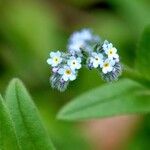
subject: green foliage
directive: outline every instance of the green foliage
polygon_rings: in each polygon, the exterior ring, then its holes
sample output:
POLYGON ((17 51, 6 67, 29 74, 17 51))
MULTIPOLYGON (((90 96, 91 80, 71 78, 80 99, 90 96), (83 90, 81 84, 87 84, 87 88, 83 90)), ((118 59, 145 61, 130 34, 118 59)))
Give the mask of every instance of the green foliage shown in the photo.
POLYGON ((59 119, 72 120, 79 120, 86 119, 99 118, 125 114, 139 113, 143 113, 150 112, 150 101, 149 103, 150 95, 149 86, 150 72, 149 68, 150 60, 150 54, 148 51, 150 48, 149 39, 150 41, 150 29, 148 26, 144 32, 140 42, 139 47, 137 51, 136 66, 137 69, 130 69, 126 70, 127 77, 135 80, 137 81, 135 81, 128 79, 124 79, 119 81, 119 82, 99 87, 95 89, 85 93, 80 96, 76 98, 62 109, 59 113, 58 116, 59 119), (145 84, 148 88, 147 90, 144 86, 145 84))
POLYGON ((43 83, 48 74, 47 69, 47 65, 45 60, 50 50, 54 48, 56 44, 61 45, 63 40, 59 40, 61 33, 58 34, 59 30, 56 25, 60 23, 57 18, 53 12, 52 8, 48 9, 46 5, 42 4, 38 1, 31 0, 22 2, 15 1, 8 3, 6 3, 0 11, 5 17, 1 17, 0 32, 1 33, 0 37, 4 39, 6 47, 1 48, 0 53, 6 60, 10 67, 5 72, 11 71, 8 75, 20 77, 26 81, 31 78, 31 75, 35 77, 29 84, 33 85, 37 85, 42 82, 43 83))
POLYGON ((21 81, 17 79, 13 79, 15 80, 12 80, 8 87, 6 94, 6 101, 7 107, 8 107, 15 126, 16 133, 21 149, 26 150, 34 149, 38 150, 42 150, 42 149, 46 150, 50 150, 54 149, 48 136, 41 122, 41 120, 39 117, 37 110, 28 93, 21 81))
MULTIPOLYGON (((69 34, 74 30, 85 27, 89 27, 103 38, 105 37, 116 45, 119 54, 123 63, 130 66, 130 70, 124 71, 123 76, 137 81, 136 82, 129 80, 137 85, 133 91, 124 83, 123 87, 118 87, 115 97, 106 100, 106 103, 99 103, 103 97, 99 96, 97 99, 99 105, 95 106, 91 105, 88 109, 99 108, 106 108, 108 113, 105 112, 105 116, 99 116, 102 117, 106 117, 114 115, 119 115, 128 113, 135 113, 137 108, 138 113, 149 112, 149 89, 143 92, 144 87, 140 83, 150 88, 149 55, 149 34, 150 28, 146 29, 139 45, 137 42, 142 31, 145 26, 150 23, 149 0, 144 0, 140 1, 136 0, 124 0, 126 1, 116 0, 113 1, 109 0, 104 1, 92 0, 87 1, 85 0, 78 1, 72 0, 66 0, 51 2, 52 1, 30 0, 23 1, 9 0, 2 0, 0 3, 0 59, 0 91, 4 88, 9 79, 13 76, 21 77, 32 91, 36 103, 49 130, 48 132, 54 141, 57 149, 78 149, 87 150, 87 143, 82 142, 78 129, 79 126, 74 126, 74 123, 60 122, 54 119, 55 114, 60 106, 74 97, 79 94, 89 90, 89 94, 92 92, 91 89, 97 86, 100 91, 107 86, 101 86, 102 82, 97 75, 97 72, 90 72, 87 77, 87 70, 82 70, 79 74, 79 78, 73 83, 71 85, 67 92, 63 93, 59 93, 50 89, 48 81, 49 70, 45 61, 48 56, 49 50, 57 47, 60 50, 65 49, 64 45, 66 45, 69 34), (125 97, 120 96, 120 91, 125 87, 125 97), (136 45, 140 46, 137 50, 135 49, 136 45), (129 112, 129 107, 132 108, 132 112, 129 112), (113 114, 108 114, 111 110, 113 114), (136 53, 138 57, 134 57, 136 53), (134 62, 135 66, 136 70, 134 70, 134 62), (111 105, 108 109, 107 105, 111 105), (128 109, 124 110, 127 106, 128 109)), ((4 101, 0 105, 0 143, 2 147, 2 138, 5 138, 3 146, 2 150, 10 150, 16 145, 14 129, 16 129, 16 121, 13 123, 15 128, 11 127, 13 119, 10 115, 11 114, 4 101), (1 125, 5 123, 5 128, 1 125)), ((143 129, 140 134, 134 136, 138 136, 133 144, 131 150, 139 149, 146 150, 149 145, 149 115, 144 123, 146 127, 142 124, 140 125, 143 129)), ((23 130, 20 135, 19 130, 25 128, 24 126, 18 128, 17 134, 23 138, 27 136, 23 130)), ((29 106, 25 106, 23 110, 24 114, 29 120, 29 116, 27 117, 29 106), (27 114, 24 110, 27 107, 27 114)), ((87 99, 82 99, 77 105, 88 103, 89 96, 87 99)), ((17 116, 19 116, 19 120, 23 120, 20 113, 21 111, 16 109, 17 116)), ((94 116, 95 109, 89 116, 91 118, 100 118, 96 115, 94 116)), ((74 109, 68 111, 67 116, 71 116, 74 109)), ((14 108, 17 108, 18 103, 15 102, 14 108)), ((61 119, 66 119, 66 116, 60 116, 61 119)), ((119 85, 121 81, 118 82, 114 86, 119 85)), ((75 102, 71 102, 65 108, 73 103, 75 102)), ((74 113, 78 115, 81 111, 74 113)), ((114 83, 108 86, 108 87, 113 86, 114 83)), ((21 100, 21 106, 24 105, 21 100)), ((90 101, 94 103, 94 99, 90 101)), ((100 112, 102 110, 96 110, 100 112)), ((81 112, 83 113, 85 109, 81 112)), ((87 114, 85 114, 88 119, 87 114)), ((30 143, 32 146, 32 141, 30 143)))
POLYGON ((138 30, 139 31, 141 31, 145 28, 146 24, 147 26, 150 22, 149 14, 150 15, 148 4, 146 4, 146 0, 141 1, 133 0, 132 1, 128 0, 124 0, 123 2, 120 0, 112 0, 114 1, 109 0, 114 6, 115 4, 115 6, 117 10, 122 12, 122 16, 127 20, 129 20, 129 22, 133 31, 137 32, 136 34, 138 34, 138 30), (136 29, 135 27, 136 24, 136 29))
POLYGON ((16 136, 15 131, 12 120, 5 104, 3 99, 2 98, 0 94, 0 150, 18 150, 20 149, 18 145, 16 136))
POLYGON ((137 69, 143 77, 144 78, 146 78, 150 80, 150 51, 149 53, 150 47, 150 26, 148 26, 145 30, 143 34, 139 44, 139 48, 137 50, 136 66, 137 69))
POLYGON ((59 119, 72 120, 77 120, 86 119, 97 118, 108 117, 118 115, 136 113, 143 113, 150 112, 150 102, 148 98, 143 100, 141 98, 145 89, 143 86, 136 82, 128 79, 123 79, 115 83, 111 84, 102 86, 88 92, 87 92, 76 98, 59 112, 58 117, 59 119))

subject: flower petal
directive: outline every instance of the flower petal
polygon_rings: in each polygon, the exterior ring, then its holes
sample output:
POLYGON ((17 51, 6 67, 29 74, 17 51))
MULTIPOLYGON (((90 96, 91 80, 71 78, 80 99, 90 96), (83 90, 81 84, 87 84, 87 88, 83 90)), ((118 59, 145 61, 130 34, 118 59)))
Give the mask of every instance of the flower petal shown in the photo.
POLYGON ((61 67, 58 71, 59 74, 64 74, 64 69, 62 68, 61 67))
POLYGON ((56 56, 56 53, 54 52, 50 52, 50 57, 52 57, 56 56))
POLYGON ((81 64, 78 64, 76 68, 79 69, 81 68, 81 64))
POLYGON ((61 55, 60 51, 57 51, 56 53, 57 57, 60 57, 61 55))
POLYGON ((113 67, 111 66, 107 68, 107 71, 110 72, 113 70, 113 67))
POLYGON ((118 50, 114 47, 112 48, 114 52, 115 54, 117 51, 118 50))
POLYGON ((48 58, 50 59, 47 59, 47 63, 50 65, 52 64, 52 59, 48 58))
POLYGON ((70 77, 71 82, 72 81, 76 79, 76 77, 73 73, 70 77))
POLYGON ((64 81, 68 81, 68 76, 64 75, 62 77, 64 81))
POLYGON ((81 58, 79 57, 78 56, 77 60, 80 64, 81 62, 81 58))
POLYGON ((103 73, 106 74, 108 72, 107 69, 108 68, 103 67, 102 70, 103 73))

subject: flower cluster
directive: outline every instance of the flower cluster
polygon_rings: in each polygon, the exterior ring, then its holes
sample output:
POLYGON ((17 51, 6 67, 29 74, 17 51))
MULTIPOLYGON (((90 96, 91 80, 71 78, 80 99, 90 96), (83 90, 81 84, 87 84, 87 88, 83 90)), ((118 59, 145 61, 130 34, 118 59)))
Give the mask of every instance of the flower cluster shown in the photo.
POLYGON ((75 32, 71 35, 69 39, 67 48, 69 53, 73 54, 76 53, 81 53, 81 49, 83 49, 87 52, 89 53, 92 52, 92 48, 93 50, 92 46, 95 44, 100 42, 100 40, 99 36, 93 35, 91 30, 87 29, 83 29, 83 30, 75 32))
POLYGON ((76 79, 78 72, 78 71, 81 67, 81 58, 76 55, 77 56, 74 56, 68 53, 64 53, 59 51, 55 52, 51 52, 50 54, 50 58, 47 61, 48 64, 51 65, 53 74, 50 79, 52 87, 55 88, 56 88, 60 91, 64 91, 66 89, 69 82, 70 81, 72 81, 76 79))
POLYGON ((82 66, 88 66, 86 67, 90 69, 95 69, 99 70, 102 77, 105 81, 109 82, 119 79, 117 78, 121 75, 122 69, 121 65, 119 61, 119 55, 117 54, 117 50, 113 45, 113 44, 108 42, 108 41, 101 42, 99 36, 95 35, 93 35, 92 31, 88 29, 83 29, 83 30, 76 32, 75 32, 70 36, 67 48, 68 50, 66 53, 58 51, 54 52, 50 52, 50 56, 47 60, 47 62, 52 68, 52 75, 50 78, 50 80, 52 88, 56 88, 60 91, 65 91, 70 81, 72 81, 76 79, 78 74, 79 68, 80 70, 82 66))

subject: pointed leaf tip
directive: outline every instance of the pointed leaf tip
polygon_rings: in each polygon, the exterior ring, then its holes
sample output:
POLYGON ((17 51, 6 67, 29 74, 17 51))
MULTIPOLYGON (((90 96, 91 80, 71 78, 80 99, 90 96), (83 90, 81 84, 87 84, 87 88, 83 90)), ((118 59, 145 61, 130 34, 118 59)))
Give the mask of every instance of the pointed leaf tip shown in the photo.
POLYGON ((10 111, 11 116, 14 122, 15 130, 16 130, 16 134, 18 138, 22 149, 26 149, 47 150, 53 150, 54 148, 52 144, 48 134, 47 134, 45 129, 43 125, 37 109, 27 90, 21 80, 20 80, 16 78, 12 80, 9 85, 6 92, 6 103, 10 111))

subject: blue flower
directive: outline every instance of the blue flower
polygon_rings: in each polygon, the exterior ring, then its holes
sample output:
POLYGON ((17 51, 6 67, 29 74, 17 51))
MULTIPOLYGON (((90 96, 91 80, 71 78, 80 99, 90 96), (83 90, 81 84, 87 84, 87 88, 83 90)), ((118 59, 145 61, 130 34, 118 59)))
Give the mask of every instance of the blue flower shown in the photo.
POLYGON ((114 46, 113 48, 113 44, 108 42, 108 41, 105 40, 103 45, 102 46, 104 51, 107 55, 109 59, 115 59, 117 63, 118 61, 119 63, 119 55, 117 54, 117 50, 114 46))
POLYGON ((106 59, 102 65, 102 72, 105 74, 112 71, 113 69, 114 64, 115 66, 115 61, 114 60, 106 59))
POLYGON ((94 42, 95 43, 101 40, 99 38, 98 36, 94 36, 91 31, 92 30, 87 29, 83 29, 80 31, 75 32, 70 36, 69 41, 69 43, 67 47, 69 52, 73 53, 72 52, 74 51, 79 52, 81 52, 81 48, 84 49, 84 50, 89 52, 92 51, 92 48, 90 44, 94 42))
POLYGON ((69 39, 68 50, 67 52, 58 52, 60 51, 50 53, 50 57, 51 58, 47 59, 47 63, 52 66, 52 74, 50 78, 51 87, 56 89, 60 91, 65 91, 70 81, 74 81, 77 77, 79 69, 84 66, 88 66, 89 70, 94 68, 101 72, 100 73, 103 79, 108 82, 116 81, 121 74, 122 72, 122 67, 119 61, 119 55, 117 54, 117 50, 113 45, 113 44, 105 40, 102 44, 99 37, 95 35, 92 34, 91 30, 87 29, 84 29, 73 33, 69 39))
POLYGON ((50 53, 50 57, 51 58, 47 59, 47 63, 53 67, 55 67, 59 65, 62 61, 61 54, 58 50, 57 52, 52 52, 50 53))
POLYGON ((81 67, 81 59, 82 58, 78 57, 77 58, 73 56, 71 57, 70 58, 67 62, 68 66, 73 70, 82 68, 81 67))
POLYGON ((90 58, 89 57, 89 62, 91 65, 92 66, 95 68, 99 67, 97 66, 102 66, 103 62, 103 55, 100 53, 92 52, 90 58))
POLYGON ((64 67, 59 69, 58 72, 61 76, 62 74, 62 79, 65 81, 72 81, 76 79, 76 72, 69 67, 70 66, 65 65, 64 67))

